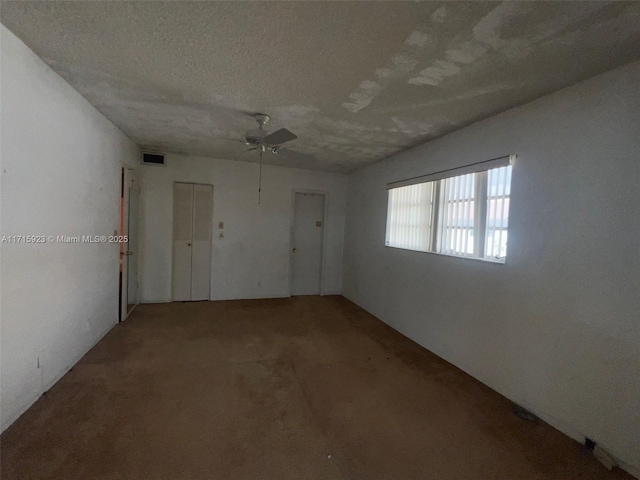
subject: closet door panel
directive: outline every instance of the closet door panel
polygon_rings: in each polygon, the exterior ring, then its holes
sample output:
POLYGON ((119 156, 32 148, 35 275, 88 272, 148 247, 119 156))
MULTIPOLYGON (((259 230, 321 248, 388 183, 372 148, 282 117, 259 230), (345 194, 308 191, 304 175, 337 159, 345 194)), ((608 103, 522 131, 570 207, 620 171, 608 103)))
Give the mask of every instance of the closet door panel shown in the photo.
POLYGON ((191 300, 192 255, 193 221, 193 196, 194 184, 174 183, 173 202, 173 267, 172 271, 173 295, 173 301, 186 301, 191 300))
POLYGON ((211 275, 211 259, 213 200, 213 187, 210 185, 194 185, 193 234, 193 239, 191 281, 191 300, 208 300, 210 297, 211 275))

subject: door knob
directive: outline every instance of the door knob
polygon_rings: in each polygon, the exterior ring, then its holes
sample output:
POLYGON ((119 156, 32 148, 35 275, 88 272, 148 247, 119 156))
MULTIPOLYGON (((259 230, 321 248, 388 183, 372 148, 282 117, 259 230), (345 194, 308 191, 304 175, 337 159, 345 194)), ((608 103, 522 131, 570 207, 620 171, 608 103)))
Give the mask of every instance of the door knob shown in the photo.
POLYGON ((128 256, 130 256, 134 254, 134 252, 132 251, 126 251, 124 254, 128 256))
POLYGON ((294 248, 292 249, 293 253, 297 252, 297 248, 294 248))

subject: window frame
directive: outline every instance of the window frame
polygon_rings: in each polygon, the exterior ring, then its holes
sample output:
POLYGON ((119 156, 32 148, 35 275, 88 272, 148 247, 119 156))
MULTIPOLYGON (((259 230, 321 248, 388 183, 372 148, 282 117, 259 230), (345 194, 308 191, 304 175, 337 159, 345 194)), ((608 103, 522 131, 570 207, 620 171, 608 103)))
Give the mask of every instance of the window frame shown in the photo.
MULTIPOLYGON (((430 214, 431 218, 428 233, 427 250, 409 248, 388 244, 389 234, 389 214, 391 206, 390 196, 388 197, 387 208, 387 223, 385 237, 385 247, 407 250, 481 261, 505 265, 508 249, 504 257, 497 257, 487 254, 487 231, 489 201, 494 198, 509 199, 510 206, 511 195, 512 167, 516 156, 510 154, 508 163, 501 165, 469 172, 459 172, 470 166, 450 170, 452 175, 445 176, 439 175, 435 180, 417 181, 395 187, 390 187, 389 192, 394 189, 424 183, 432 183, 431 190, 430 214), (473 254, 463 252, 457 253, 447 253, 443 247, 443 232, 445 228, 441 220, 444 210, 446 191, 445 184, 446 180, 473 173, 474 193, 472 198, 473 204, 473 254), (506 166, 511 167, 504 179, 509 178, 509 194, 495 195, 489 199, 489 170, 501 168, 506 166)), ((507 243, 508 239, 509 222, 507 217, 506 227, 499 228, 507 233, 507 243)), ((427 179, 429 175, 417 178, 427 179)), ((495 227, 492 231, 498 231, 495 227)))

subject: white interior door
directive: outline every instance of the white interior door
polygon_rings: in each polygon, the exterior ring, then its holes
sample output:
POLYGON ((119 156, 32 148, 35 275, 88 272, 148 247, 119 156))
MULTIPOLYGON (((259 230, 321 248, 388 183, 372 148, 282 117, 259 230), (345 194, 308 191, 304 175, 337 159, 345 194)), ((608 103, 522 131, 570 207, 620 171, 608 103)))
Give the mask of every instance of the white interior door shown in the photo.
POLYGON ((319 295, 321 291, 321 281, 322 259, 325 194, 295 193, 294 208, 294 218, 293 229, 291 295, 319 295))
POLYGON ((212 185, 203 185, 184 183, 174 183, 173 233, 173 301, 209 300, 210 296, 211 266, 211 233, 213 201, 212 197, 213 189, 212 185))

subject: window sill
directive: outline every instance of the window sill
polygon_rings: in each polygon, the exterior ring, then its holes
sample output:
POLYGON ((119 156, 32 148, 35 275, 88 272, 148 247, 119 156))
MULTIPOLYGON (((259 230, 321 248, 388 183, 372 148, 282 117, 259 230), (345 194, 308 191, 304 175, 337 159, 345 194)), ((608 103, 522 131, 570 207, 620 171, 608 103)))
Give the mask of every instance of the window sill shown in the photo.
POLYGON ((385 248, 389 248, 399 250, 436 255, 445 257, 461 259, 466 260, 472 260, 479 261, 484 263, 488 263, 501 265, 505 265, 506 259, 481 258, 477 257, 465 256, 453 255, 444 253, 429 251, 408 249, 408 248, 397 247, 388 245, 385 245, 385 248))

